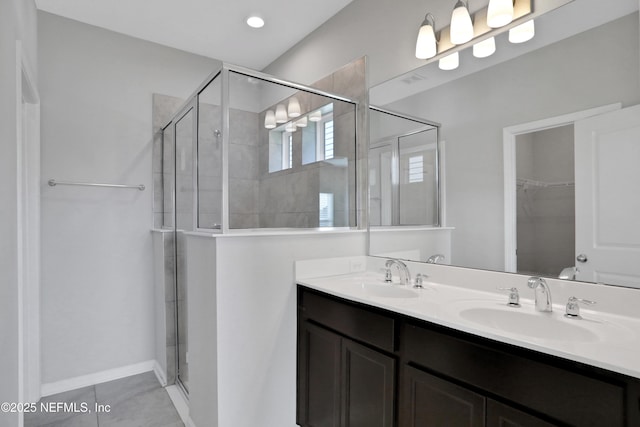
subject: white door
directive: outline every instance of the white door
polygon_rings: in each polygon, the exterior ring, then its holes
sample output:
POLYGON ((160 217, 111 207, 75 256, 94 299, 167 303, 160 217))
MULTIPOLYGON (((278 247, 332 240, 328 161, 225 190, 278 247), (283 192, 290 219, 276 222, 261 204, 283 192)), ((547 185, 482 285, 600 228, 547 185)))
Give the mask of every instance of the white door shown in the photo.
POLYGON ((576 265, 579 271, 576 280, 618 284, 640 288, 640 105, 575 122, 576 233, 576 265))

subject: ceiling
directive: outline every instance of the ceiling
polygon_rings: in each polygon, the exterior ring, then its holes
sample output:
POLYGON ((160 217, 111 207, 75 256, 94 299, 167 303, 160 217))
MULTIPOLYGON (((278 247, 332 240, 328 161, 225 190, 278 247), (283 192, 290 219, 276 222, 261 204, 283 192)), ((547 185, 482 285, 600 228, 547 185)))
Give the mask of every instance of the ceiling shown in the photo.
POLYGON ((257 70, 261 70, 350 3, 352 0, 189 0, 35 0, 37 9, 130 36, 257 70), (252 13, 262 17, 266 23, 264 27, 259 29, 250 28, 245 21, 252 13))

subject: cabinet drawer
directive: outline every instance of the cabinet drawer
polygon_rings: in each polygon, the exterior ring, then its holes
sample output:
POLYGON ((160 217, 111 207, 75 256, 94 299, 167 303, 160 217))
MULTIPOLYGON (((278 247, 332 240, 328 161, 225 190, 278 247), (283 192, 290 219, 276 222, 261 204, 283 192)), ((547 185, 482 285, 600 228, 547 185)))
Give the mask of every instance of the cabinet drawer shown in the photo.
POLYGON ((581 426, 623 426, 625 410, 625 386, 606 381, 549 364, 550 357, 540 362, 530 355, 514 354, 523 352, 513 347, 493 342, 483 343, 482 339, 474 338, 468 340, 460 334, 451 335, 429 328, 408 323, 403 326, 401 336, 404 353, 408 361, 425 367, 432 371, 498 396, 570 425, 581 426))
POLYGON ((394 340, 395 320, 380 313, 349 303, 300 288, 298 301, 304 317, 327 327, 351 338, 390 352, 394 352, 394 340))

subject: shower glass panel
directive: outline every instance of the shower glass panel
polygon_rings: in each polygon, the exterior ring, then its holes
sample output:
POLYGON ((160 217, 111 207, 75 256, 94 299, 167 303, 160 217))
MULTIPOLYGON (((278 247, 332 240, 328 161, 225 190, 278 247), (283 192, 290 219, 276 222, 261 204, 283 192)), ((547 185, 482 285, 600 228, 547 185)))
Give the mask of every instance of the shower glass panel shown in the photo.
POLYGON ((185 113, 175 122, 175 203, 176 209, 175 222, 176 278, 176 341, 177 349, 176 354, 177 380, 188 393, 188 384, 189 374, 188 365, 187 302, 188 294, 185 273, 186 269, 185 250, 185 239, 184 232, 194 231, 194 191, 193 160, 195 115, 193 106, 188 106, 185 113))
MULTIPOLYGON (((175 378, 186 393, 189 389, 188 322, 187 314, 188 284, 186 274, 185 241, 187 232, 232 233, 239 229, 286 228, 357 227, 356 178, 356 120, 359 103, 340 96, 236 66, 224 65, 205 80, 163 130, 163 180, 164 226, 174 230, 175 304, 175 316, 175 378)), ((349 84, 361 76, 355 68, 352 74, 332 77, 331 84, 336 87, 349 84)))
POLYGON ((229 76, 229 182, 229 229, 264 228, 304 228, 356 226, 355 176, 356 104, 296 88, 277 82, 238 72, 230 71, 229 76))
POLYGON ((198 228, 207 229, 220 229, 222 222, 222 119, 221 96, 221 79, 219 75, 214 79, 198 94, 198 138, 197 142, 198 158, 197 176, 198 200, 198 228))
POLYGON ((370 111, 370 133, 371 141, 369 153, 370 226, 419 225, 428 225, 437 226, 439 222, 438 143, 438 128, 436 124, 420 119, 372 107, 370 111))
POLYGON ((162 130, 162 186, 163 196, 162 200, 163 206, 163 227, 173 229, 175 217, 174 206, 175 169, 175 149, 174 126, 173 121, 162 130))
POLYGON ((398 142, 400 172, 399 191, 399 225, 413 225, 438 224, 437 209, 437 179, 436 175, 437 157, 437 144, 436 133, 435 129, 430 129, 399 137, 398 142))

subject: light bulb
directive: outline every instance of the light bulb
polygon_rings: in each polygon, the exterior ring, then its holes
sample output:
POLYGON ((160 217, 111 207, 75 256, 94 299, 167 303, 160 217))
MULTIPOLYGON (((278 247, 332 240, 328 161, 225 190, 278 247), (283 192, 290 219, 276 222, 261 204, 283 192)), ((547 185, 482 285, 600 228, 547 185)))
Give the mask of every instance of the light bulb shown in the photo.
POLYGON ((444 57, 439 60, 439 68, 446 71, 451 70, 458 68, 459 64, 459 56, 458 52, 454 52, 454 53, 444 57))
POLYGON ((509 24, 513 19, 514 9, 513 4, 513 0, 490 0, 487 13, 487 25, 492 28, 498 28, 509 24))
POLYGON ((436 55, 437 51, 437 42, 435 34, 435 23, 432 14, 427 14, 419 30, 419 33, 417 38, 415 54, 416 58, 421 59, 429 59, 436 55))
POLYGON ((295 96, 291 98, 290 98, 288 106, 288 116, 291 117, 297 117, 301 115, 301 108, 298 100, 295 96))
POLYGON ((450 28, 450 39, 452 43, 457 45, 466 43, 473 38, 474 34, 473 24, 467 6, 460 0, 458 0, 452 13, 450 28))
POLYGON ((492 55, 496 50, 495 37, 491 37, 480 42, 473 45, 473 56, 477 58, 484 58, 492 55))
POLYGON ((535 33, 535 27, 533 19, 526 22, 510 29, 508 38, 510 43, 523 43, 530 40, 534 37, 535 33))
POLYGON ((265 120, 264 124, 265 128, 270 129, 274 129, 276 126, 276 121, 275 114, 273 110, 268 110, 265 114, 265 120))
POLYGON ((284 123, 288 121, 288 118, 286 109, 284 105, 279 103, 276 107, 275 115, 276 123, 284 123))

